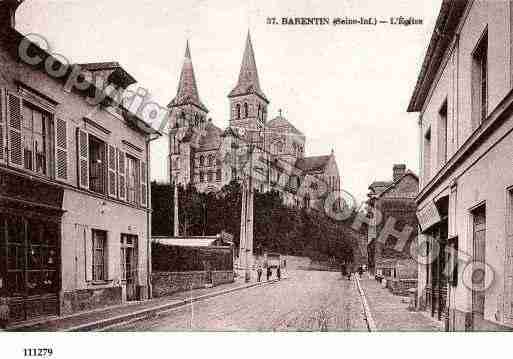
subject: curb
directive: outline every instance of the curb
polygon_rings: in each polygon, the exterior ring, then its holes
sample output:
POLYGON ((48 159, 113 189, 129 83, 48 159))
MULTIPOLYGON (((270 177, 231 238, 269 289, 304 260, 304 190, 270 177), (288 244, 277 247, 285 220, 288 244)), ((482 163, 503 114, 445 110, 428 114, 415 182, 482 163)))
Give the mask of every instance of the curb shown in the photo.
MULTIPOLYGON (((254 287, 277 283, 277 279, 265 282, 259 282, 228 289, 206 294, 199 296, 175 301, 151 308, 149 308, 134 312, 89 323, 87 323, 73 327, 61 330, 63 332, 75 332, 99 330, 129 322, 141 320, 159 313, 175 309, 186 305, 192 303, 204 300, 218 296, 254 287)), ((288 278, 282 278, 282 280, 286 280, 288 278)))
POLYGON ((354 276, 360 296, 362 302, 362 306, 364 311, 364 315, 367 325, 368 330, 369 332, 373 332, 377 330, 376 327, 374 320, 363 289, 357 276, 354 276))

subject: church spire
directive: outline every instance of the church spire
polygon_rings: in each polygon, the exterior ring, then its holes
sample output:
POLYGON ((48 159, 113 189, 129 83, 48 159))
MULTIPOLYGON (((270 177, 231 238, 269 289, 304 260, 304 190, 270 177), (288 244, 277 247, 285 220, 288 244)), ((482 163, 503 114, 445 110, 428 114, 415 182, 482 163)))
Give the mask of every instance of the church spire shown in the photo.
POLYGON ((249 29, 248 31, 245 48, 237 85, 235 87, 227 97, 234 97, 254 93, 258 95, 267 102, 269 102, 260 87, 258 73, 249 29))
POLYGON ((208 112, 207 108, 203 104, 200 99, 194 72, 191 56, 189 41, 187 40, 185 53, 183 65, 178 87, 177 93, 174 99, 169 103, 168 107, 175 107, 190 104, 194 105, 207 112, 208 112))

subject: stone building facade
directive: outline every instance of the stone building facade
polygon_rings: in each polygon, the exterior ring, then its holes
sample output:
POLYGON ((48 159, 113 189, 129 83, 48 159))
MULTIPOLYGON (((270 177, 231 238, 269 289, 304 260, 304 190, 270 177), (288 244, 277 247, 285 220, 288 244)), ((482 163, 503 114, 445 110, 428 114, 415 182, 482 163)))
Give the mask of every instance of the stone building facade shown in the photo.
POLYGON ((417 277, 416 263, 409 249, 417 234, 416 206, 415 199, 418 192, 418 178, 416 174, 406 168, 405 164, 400 164, 393 167, 393 177, 391 181, 376 181, 369 186, 368 203, 379 215, 372 218, 376 220, 369 227, 368 235, 369 251, 369 265, 377 276, 391 282, 398 280, 413 279, 417 277), (406 234, 403 240, 399 236, 401 232, 406 234))
POLYGON ((461 331, 511 328, 513 323, 513 168, 510 163, 513 146, 513 120, 511 115, 513 106, 513 3, 509 1, 445 1, 442 5, 408 109, 419 114, 418 125, 421 163, 420 190, 417 200, 420 229, 419 250, 419 303, 427 308, 432 315, 445 320, 447 329, 461 331))
POLYGON ((230 110, 229 126, 224 129, 217 127, 208 116, 208 109, 200 99, 188 41, 176 97, 169 103, 170 115, 170 180, 185 185, 192 183, 199 191, 217 191, 233 180, 244 180, 250 172, 253 179, 253 187, 263 193, 274 189, 280 192, 285 203, 292 206, 322 206, 328 193, 340 190, 340 177, 334 153, 323 156, 305 156, 306 136, 281 114, 268 121, 268 99, 261 88, 251 39, 248 33, 239 76, 236 85, 228 95, 230 110))
POLYGON ((89 101, 96 91, 103 91, 92 83, 93 77, 100 76, 108 83, 122 90, 136 81, 117 63, 83 64, 75 68, 62 63, 45 50, 30 42, 14 28, 14 14, 21 1, 1 0, 0 5, 0 129, 0 296, 8 299, 11 323, 51 315, 61 315, 149 297, 151 291, 149 246, 150 206, 148 183, 149 140, 158 134, 145 123, 108 97, 97 106, 92 106, 89 101), (72 75, 82 73, 82 85, 66 89, 65 85, 72 75), (53 64, 50 72, 44 63, 53 64))

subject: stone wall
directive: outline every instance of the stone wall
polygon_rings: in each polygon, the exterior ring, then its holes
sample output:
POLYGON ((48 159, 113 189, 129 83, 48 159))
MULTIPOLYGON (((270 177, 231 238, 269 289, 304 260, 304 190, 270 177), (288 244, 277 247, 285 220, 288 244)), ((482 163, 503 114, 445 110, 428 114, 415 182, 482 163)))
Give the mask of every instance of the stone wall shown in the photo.
POLYGON ((211 283, 215 286, 226 283, 230 283, 234 281, 234 271, 212 271, 211 281, 209 280, 207 271, 191 271, 189 272, 153 272, 152 275, 153 297, 160 297, 173 294, 174 293, 193 289, 204 288, 207 284, 211 283))
POLYGON ((72 313, 106 307, 112 305, 117 305, 122 303, 122 287, 102 287, 104 288, 92 289, 85 289, 66 292, 63 295, 61 310, 61 315, 67 315, 72 313))

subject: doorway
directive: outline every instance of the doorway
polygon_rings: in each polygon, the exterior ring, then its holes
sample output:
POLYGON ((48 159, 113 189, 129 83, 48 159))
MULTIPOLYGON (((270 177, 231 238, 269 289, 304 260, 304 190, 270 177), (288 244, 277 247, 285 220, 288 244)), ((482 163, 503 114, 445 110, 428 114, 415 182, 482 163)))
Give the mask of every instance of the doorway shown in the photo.
POLYGON ((121 257, 120 255, 121 264, 122 279, 125 283, 126 289, 126 301, 138 300, 137 286, 138 272, 138 248, 137 243, 138 237, 135 235, 121 234, 121 257))

